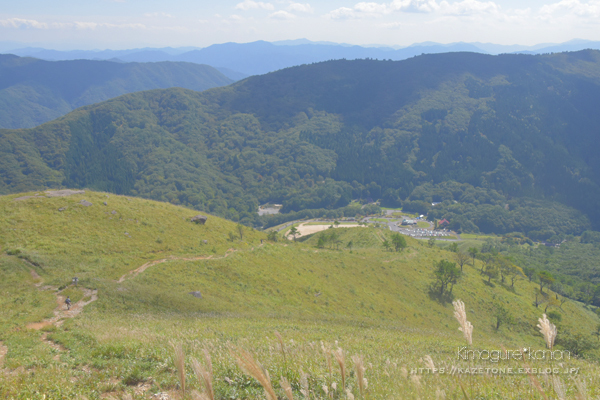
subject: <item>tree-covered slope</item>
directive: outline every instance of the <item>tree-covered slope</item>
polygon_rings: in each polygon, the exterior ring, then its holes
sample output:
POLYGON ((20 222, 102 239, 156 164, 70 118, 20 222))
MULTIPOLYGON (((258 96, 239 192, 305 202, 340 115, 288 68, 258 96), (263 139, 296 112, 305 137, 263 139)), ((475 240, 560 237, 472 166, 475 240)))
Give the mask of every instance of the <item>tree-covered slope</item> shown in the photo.
POLYGON ((218 86, 230 84, 231 80, 210 66, 181 62, 143 63, 118 63, 106 61, 79 60, 52 62, 29 58, 22 58, 11 55, 0 55, 0 128, 30 128, 61 116, 80 106, 96 103, 127 93, 158 88, 181 87, 199 91, 218 86))
MULTIPOLYGON (((577 233, 600 224, 600 160, 595 149, 600 127, 600 53, 595 50, 542 56, 514 55, 491 56, 469 53, 427 55, 403 61, 341 60, 290 68, 201 93, 177 89, 136 93, 77 110, 62 118, 30 130, 1 132, 3 194, 46 186, 89 187, 187 204, 249 223, 258 223, 254 213, 257 202, 283 202, 285 211, 346 206, 352 197, 382 199, 385 204, 410 206, 417 201, 455 201, 509 212, 521 207, 511 218, 518 218, 534 206, 537 226, 495 221, 486 225, 547 232, 577 233), (562 215, 576 222, 563 230, 562 215), (564 210, 552 222, 545 219, 557 210, 564 210), (458 182, 443 188, 443 182, 458 182)), ((468 212, 447 208, 454 215, 468 212)), ((500 214, 488 218, 509 218, 500 214)))

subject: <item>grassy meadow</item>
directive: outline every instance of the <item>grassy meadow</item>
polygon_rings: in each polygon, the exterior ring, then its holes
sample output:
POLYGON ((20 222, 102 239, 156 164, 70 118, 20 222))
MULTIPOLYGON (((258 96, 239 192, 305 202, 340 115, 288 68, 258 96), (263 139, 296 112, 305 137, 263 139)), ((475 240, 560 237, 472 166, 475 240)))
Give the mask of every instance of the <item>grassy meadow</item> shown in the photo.
MULTIPOLYGON (((317 248, 318 233, 295 243, 287 240, 267 241, 266 233, 242 227, 233 222, 209 215, 205 226, 189 222, 199 212, 159 202, 93 192, 65 197, 46 198, 41 192, 0 197, 0 292, 0 340, 6 351, 0 362, 0 399, 97 399, 208 398, 192 365, 193 358, 206 366, 205 349, 211 357, 214 399, 262 399, 269 396, 249 371, 267 378, 278 398, 290 398, 280 384, 283 378, 290 383, 292 398, 341 399, 505 399, 594 398, 600 394, 596 354, 557 361, 467 361, 457 356, 458 349, 467 345, 454 315, 451 299, 462 299, 474 328, 472 350, 545 349, 545 342, 536 325, 544 310, 533 305, 535 284, 522 279, 513 285, 496 281, 489 282, 479 273, 480 263, 464 265, 464 274, 449 296, 441 298, 432 289, 434 263, 444 259, 453 260, 453 253, 407 237, 408 247, 400 252, 385 251, 381 243, 391 239, 391 232, 383 228, 336 228, 342 245, 317 248), (58 295, 69 295, 74 302, 85 300, 83 289, 97 289, 99 299, 85 306, 80 314, 35 331, 27 325, 54 317, 58 295), (485 368, 527 368, 556 368, 561 375, 494 372, 485 368), (500 307, 510 316, 497 330, 495 316, 500 307), (244 372, 236 358, 244 358, 247 351, 258 364, 246 364, 244 372), (483 373, 447 373, 453 368, 482 368, 483 373), (182 346, 184 366, 180 373, 174 347, 182 346), (79 288, 69 284, 74 276, 79 277, 79 288), (92 207, 81 206, 81 200, 92 202, 92 207), (35 197, 23 200, 14 199, 26 195, 35 197)), ((589 336, 599 323, 595 312, 573 301, 563 304, 558 330, 589 336)))

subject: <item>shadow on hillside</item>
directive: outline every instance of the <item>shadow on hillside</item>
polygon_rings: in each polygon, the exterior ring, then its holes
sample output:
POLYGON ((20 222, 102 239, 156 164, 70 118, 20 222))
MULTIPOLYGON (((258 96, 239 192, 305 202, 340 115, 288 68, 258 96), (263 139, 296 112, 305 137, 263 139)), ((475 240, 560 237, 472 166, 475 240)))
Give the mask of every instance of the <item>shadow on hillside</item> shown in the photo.
POLYGON ((428 291, 428 295, 430 299, 444 305, 449 304, 454 300, 454 296, 452 293, 446 292, 442 294, 440 292, 439 288, 434 286, 431 286, 428 291))

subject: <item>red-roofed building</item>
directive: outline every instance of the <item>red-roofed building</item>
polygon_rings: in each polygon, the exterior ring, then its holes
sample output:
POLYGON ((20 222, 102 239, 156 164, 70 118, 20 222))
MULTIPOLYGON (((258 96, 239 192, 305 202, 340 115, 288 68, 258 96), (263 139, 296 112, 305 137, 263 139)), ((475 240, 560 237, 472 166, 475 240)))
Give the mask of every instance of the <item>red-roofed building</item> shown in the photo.
POLYGON ((440 227, 444 226, 449 225, 449 221, 445 220, 447 219, 443 219, 438 222, 438 226, 440 227))

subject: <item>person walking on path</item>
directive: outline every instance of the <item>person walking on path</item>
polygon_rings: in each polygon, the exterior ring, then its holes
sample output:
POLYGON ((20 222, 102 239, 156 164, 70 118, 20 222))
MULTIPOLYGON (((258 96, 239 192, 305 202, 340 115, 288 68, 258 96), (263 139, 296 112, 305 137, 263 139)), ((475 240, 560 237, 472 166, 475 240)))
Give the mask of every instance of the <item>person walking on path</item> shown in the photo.
POLYGON ((70 310, 71 305, 71 301, 69 296, 68 296, 65 301, 65 303, 67 306, 67 310, 70 310))

